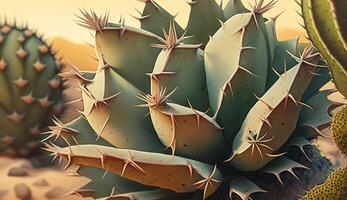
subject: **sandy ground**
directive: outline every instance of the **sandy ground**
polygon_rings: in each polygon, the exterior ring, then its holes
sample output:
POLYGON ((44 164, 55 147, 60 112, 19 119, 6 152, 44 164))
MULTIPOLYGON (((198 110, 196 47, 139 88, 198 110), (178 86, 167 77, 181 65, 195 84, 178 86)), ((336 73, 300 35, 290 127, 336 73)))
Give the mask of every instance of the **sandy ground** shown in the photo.
POLYGON ((64 172, 59 169, 53 167, 41 168, 37 169, 32 166, 29 160, 23 159, 0 158, 0 199, 3 200, 26 199, 35 200, 49 199, 62 200, 75 200, 84 199, 84 198, 74 193, 91 181, 87 178, 78 176, 72 168, 64 172))

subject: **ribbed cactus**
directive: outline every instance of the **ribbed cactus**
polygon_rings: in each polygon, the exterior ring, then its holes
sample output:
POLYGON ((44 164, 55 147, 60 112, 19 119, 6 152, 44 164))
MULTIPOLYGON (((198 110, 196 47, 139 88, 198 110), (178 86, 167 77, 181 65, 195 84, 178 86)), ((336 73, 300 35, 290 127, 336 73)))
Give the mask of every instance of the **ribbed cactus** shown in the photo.
POLYGON ((58 75, 62 69, 62 65, 52 51, 51 47, 46 44, 37 34, 26 27, 22 27, 10 24, 6 22, 0 24, 0 123, 0 155, 4 154, 12 156, 28 156, 37 150, 40 145, 40 134, 47 124, 51 115, 59 115, 62 111, 63 107, 62 100, 62 83, 61 79, 58 75))
POLYGON ((305 27, 312 43, 315 45, 327 63, 333 76, 336 87, 344 96, 347 96, 347 47, 346 43, 347 39, 347 28, 346 17, 347 1, 341 0, 328 1, 326 0, 302 0, 301 5, 303 13, 303 17, 305 22, 305 27))
MULTIPOLYGON (((347 2, 343 0, 330 1, 318 0, 301 0, 301 6, 305 23, 305 27, 312 43, 317 47, 319 51, 327 62, 333 76, 337 90, 343 95, 347 97, 347 27, 345 10, 347 9, 347 2)), ((332 129, 335 141, 343 154, 347 154, 347 107, 345 106, 337 112, 332 123, 332 129)))
MULTIPOLYGON (((331 104, 326 98, 328 91, 318 91, 330 79, 327 69, 319 64, 320 56, 310 45, 298 44, 298 40, 278 41, 275 32, 275 19, 265 19, 262 15, 274 6, 275 2, 259 1, 248 11, 238 0, 234 0, 224 11, 212 0, 201 0, 189 1, 190 11, 188 26, 185 33, 167 12, 153 0, 146 0, 144 12, 139 17, 142 29, 127 26, 122 18, 119 23, 109 23, 107 15, 99 17, 94 13, 83 12, 80 24, 95 32, 96 50, 99 61, 99 68, 94 74, 80 72, 74 68, 63 76, 77 78, 80 82, 84 107, 81 117, 67 124, 59 123, 52 129, 50 137, 64 137, 69 147, 60 147, 49 142, 45 146, 56 158, 63 157, 68 160, 68 166, 75 165, 96 167, 113 173, 113 182, 109 182, 110 173, 104 175, 105 181, 98 181, 95 188, 115 187, 117 191, 125 194, 116 194, 104 199, 214 199, 238 196, 245 200, 257 193, 265 192, 258 183, 260 174, 271 174, 274 178, 273 182, 283 184, 287 182, 280 177, 287 171, 295 177, 294 168, 308 168, 284 155, 297 147, 306 155, 303 147, 311 144, 309 140, 320 134, 318 127, 330 123, 331 119, 327 112, 331 104)), ((85 174, 94 175, 93 168, 83 168, 85 174)), ((271 199, 271 190, 266 199, 271 199)))
MULTIPOLYGON (((311 41, 317 48, 327 63, 333 76, 336 87, 341 94, 347 97, 347 25, 346 16, 347 2, 343 0, 328 1, 324 0, 302 0, 300 5, 302 9, 306 29, 311 41)), ((347 198, 347 168, 345 167, 332 172, 324 184, 315 187, 306 194, 301 200, 314 200, 318 199, 331 200, 342 200, 347 198)), ((333 137, 340 151, 346 156, 347 154, 347 106, 343 105, 334 116, 331 126, 333 137)))

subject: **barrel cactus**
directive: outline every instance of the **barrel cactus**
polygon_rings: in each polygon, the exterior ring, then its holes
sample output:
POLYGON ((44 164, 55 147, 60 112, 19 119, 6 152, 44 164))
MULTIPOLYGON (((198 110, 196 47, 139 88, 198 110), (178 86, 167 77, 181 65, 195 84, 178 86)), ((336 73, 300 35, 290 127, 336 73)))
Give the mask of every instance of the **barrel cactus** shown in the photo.
MULTIPOLYGON (((115 190, 124 194, 113 194, 105 199, 221 199, 238 196, 244 200, 265 191, 259 182, 263 173, 274 177, 273 182, 286 185, 287 181, 282 179, 286 172, 297 178, 294 170, 309 168, 299 162, 289 158, 286 153, 298 148, 309 159, 304 147, 311 145, 310 140, 320 134, 320 128, 330 123, 331 119, 327 111, 332 104, 325 98, 329 91, 320 91, 321 86, 330 80, 328 71, 317 52, 309 45, 298 43, 298 39, 278 41, 275 31, 276 18, 265 19, 262 15, 274 6, 275 2, 258 1, 249 11, 237 0, 233 0, 224 10, 213 0, 202 0, 188 1, 190 8, 188 26, 185 30, 177 24, 172 16, 153 0, 144 0, 145 8, 141 15, 135 17, 141 21, 141 29, 127 26, 123 17, 118 23, 109 23, 107 15, 101 16, 83 11, 80 24, 95 32, 95 46, 100 65, 95 73, 78 71, 74 66, 70 72, 62 74, 65 78, 79 79, 84 107, 79 118, 66 124, 60 122, 51 127, 50 137, 63 137, 69 146, 62 147, 46 142, 46 149, 56 158, 67 158, 67 166, 74 165, 94 167, 104 170, 103 180, 94 185, 98 191, 115 186, 115 190)), ((95 169, 82 167, 88 176, 96 175, 95 169)), ((265 199, 270 199, 272 190, 265 199)))
POLYGON ((0 124, 0 155, 4 154, 16 157, 26 157, 35 153, 40 145, 40 134, 47 124, 49 119, 52 115, 59 115, 62 111, 63 106, 62 101, 62 83, 61 78, 57 75, 61 72, 62 66, 59 60, 55 56, 50 46, 46 44, 38 34, 34 32, 27 27, 9 23, 5 20, 0 26, 0 124))

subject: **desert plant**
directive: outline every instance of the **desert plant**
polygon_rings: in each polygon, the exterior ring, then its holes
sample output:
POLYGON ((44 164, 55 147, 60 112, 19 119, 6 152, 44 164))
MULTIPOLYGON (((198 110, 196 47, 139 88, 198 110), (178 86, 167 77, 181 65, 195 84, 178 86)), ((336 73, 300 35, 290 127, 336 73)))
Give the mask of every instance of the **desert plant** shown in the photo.
POLYGON ((347 155, 347 105, 346 105, 342 107, 336 112, 333 118, 332 129, 334 139, 337 145, 341 151, 346 157, 347 155))
MULTIPOLYGON (((315 200, 319 199, 326 200, 344 200, 347 195, 347 167, 343 167, 338 169, 337 169, 330 174, 327 179, 324 183, 313 188, 304 196, 300 200, 315 200)), ((332 132, 334 140, 335 140, 336 144, 342 153, 346 156, 347 150, 346 152, 347 142, 347 106, 345 105, 340 107, 333 117, 333 121, 331 127, 332 132)))
MULTIPOLYGON (((347 95, 347 67, 346 52, 347 48, 346 43, 347 29, 345 21, 346 16, 345 11, 347 7, 347 2, 343 0, 330 1, 318 0, 302 0, 300 6, 301 6, 306 29, 310 39, 317 48, 327 63, 333 76, 336 87, 340 93, 346 97, 347 95)), ((337 199, 342 200, 346 198, 347 194, 347 168, 345 167, 332 172, 327 179, 324 184, 315 187, 308 192, 302 199, 305 200, 322 199, 333 200, 337 199)), ((340 151, 346 156, 347 150, 347 105, 344 105, 335 113, 331 127, 333 137, 340 151)))
POLYGON ((51 143, 46 143, 46 149, 51 152, 54 158, 63 157, 69 161, 67 166, 76 165, 96 167, 118 175, 113 181, 116 188, 131 188, 128 194, 114 195, 105 199, 154 199, 193 199, 220 198, 225 199, 227 195, 249 199, 254 193, 265 192, 257 183, 261 174, 271 174, 282 184, 286 183, 281 178, 282 172, 288 172, 297 177, 293 170, 297 168, 307 169, 307 167, 285 156, 286 152, 296 147, 305 155, 304 146, 310 145, 309 140, 320 134, 319 126, 330 123, 331 119, 327 111, 331 104, 326 98, 328 91, 318 91, 321 87, 330 80, 326 67, 319 64, 320 56, 310 45, 298 44, 298 40, 278 41, 275 31, 276 18, 265 19, 262 15, 274 6, 274 0, 267 3, 259 1, 249 11, 237 0, 228 5, 224 11, 212 0, 197 0, 188 2, 191 10, 188 25, 185 31, 174 21, 174 17, 169 14, 153 0, 146 0, 144 12, 138 18, 141 22, 141 27, 155 33, 125 25, 124 17, 117 23, 109 23, 107 15, 98 17, 94 12, 82 12, 81 25, 95 32, 96 50, 99 61, 99 67, 95 74, 79 72, 75 67, 70 73, 63 73, 64 77, 73 77, 80 80, 84 109, 81 117, 67 124, 59 122, 52 129, 50 137, 63 137, 70 146, 60 147, 51 143), (103 139, 107 142, 104 146, 98 143, 103 139), (164 28, 164 32, 155 32, 164 28))
POLYGON ((330 174, 324 184, 315 187, 302 198, 300 199, 303 200, 341 200, 346 199, 347 193, 347 168, 340 168, 330 174))
POLYGON ((347 8, 347 2, 342 0, 331 1, 321 0, 302 0, 300 5, 301 5, 305 26, 310 39, 317 48, 327 63, 331 71, 337 89, 345 96, 347 96, 347 48, 346 43, 347 33, 347 29, 345 9, 347 8))
MULTIPOLYGON (((301 5, 306 30, 312 43, 316 46, 323 57, 326 61, 333 77, 337 90, 347 98, 347 53, 347 46, 346 42, 347 34, 347 25, 345 22, 345 16, 344 11, 347 7, 347 2, 342 0, 330 1, 319 0, 315 1, 309 0, 302 0, 300 5, 301 5)), ((332 125, 333 135, 336 143, 344 155, 347 152, 346 147, 347 122, 346 118, 347 114, 347 109, 345 105, 343 108, 336 113, 332 125)))
POLYGON ((62 111, 63 107, 62 100, 62 83, 61 79, 58 75, 61 71, 62 65, 52 51, 51 47, 44 42, 41 37, 26 26, 17 26, 16 23, 10 24, 5 20, 0 26, 0 124, 0 154, 5 155, 25 157, 35 153, 40 145, 40 134, 43 128, 46 128, 49 118, 53 115, 59 115, 62 111))
MULTIPOLYGON (((327 200, 342 200, 346 198, 347 194, 347 167, 342 167, 332 172, 324 183, 313 188, 303 197, 302 196, 301 200, 314 200, 318 199, 327 200)), ((333 137, 337 145, 343 154, 346 156, 347 138, 347 106, 345 105, 339 109, 333 118, 333 122, 331 127, 332 129, 333 137)))

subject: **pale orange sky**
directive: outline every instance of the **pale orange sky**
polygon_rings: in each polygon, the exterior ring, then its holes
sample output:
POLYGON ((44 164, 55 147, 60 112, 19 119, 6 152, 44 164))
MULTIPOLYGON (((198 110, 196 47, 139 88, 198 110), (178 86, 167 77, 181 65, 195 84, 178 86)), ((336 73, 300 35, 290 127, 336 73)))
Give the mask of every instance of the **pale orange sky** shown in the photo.
MULTIPOLYGON (((126 23, 129 25, 139 26, 136 20, 130 17, 129 13, 135 14, 136 13, 133 8, 135 7, 141 10, 143 7, 143 3, 133 0, 0 0, 1 10, 0 14, 1 18, 6 15, 10 20, 16 17, 18 22, 28 22, 30 26, 36 28, 41 32, 45 33, 46 38, 51 38, 59 36, 77 42, 91 41, 91 36, 87 30, 79 26, 75 22, 76 18, 73 14, 79 14, 78 9, 92 9, 98 13, 102 13, 106 11, 110 11, 110 21, 117 21, 121 13, 126 14, 126 23)), ((300 9, 293 0, 279 0, 277 6, 265 15, 269 16, 273 16, 285 10, 285 13, 278 19, 278 28, 300 29, 297 22, 302 20, 295 11, 300 9)), ((155 0, 170 12, 174 14, 179 13, 177 20, 184 28, 188 17, 188 6, 184 0, 155 0)), ((246 2, 255 2, 252 0, 243 0, 246 2)), ((224 6, 228 0, 223 0, 224 6)), ((215 1, 219 2, 222 0, 217 0, 215 1)))

